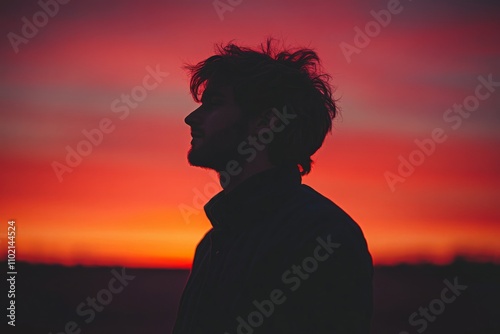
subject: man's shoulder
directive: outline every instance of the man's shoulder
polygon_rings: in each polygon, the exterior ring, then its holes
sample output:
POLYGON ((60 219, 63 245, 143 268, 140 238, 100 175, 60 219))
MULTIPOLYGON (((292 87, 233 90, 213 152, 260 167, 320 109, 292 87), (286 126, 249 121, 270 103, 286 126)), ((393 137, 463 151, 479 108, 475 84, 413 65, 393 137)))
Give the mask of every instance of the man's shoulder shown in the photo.
POLYGON ((349 223, 355 223, 352 217, 347 213, 343 209, 330 199, 318 192, 308 185, 302 184, 298 189, 292 198, 289 204, 289 210, 300 216, 306 215, 311 220, 331 220, 340 224, 349 223))
POLYGON ((352 217, 333 201, 315 190, 308 185, 302 184, 297 190, 291 198, 285 209, 289 218, 285 223, 287 227, 300 232, 301 234, 306 235, 310 232, 319 233, 323 235, 335 235, 339 238, 346 239, 352 239, 365 242, 363 233, 359 225, 352 217))
POLYGON ((301 184, 298 190, 298 200, 302 201, 306 203, 311 206, 313 206, 317 209, 328 210, 336 210, 336 211, 340 209, 332 200, 320 193, 311 187, 305 184, 301 184))

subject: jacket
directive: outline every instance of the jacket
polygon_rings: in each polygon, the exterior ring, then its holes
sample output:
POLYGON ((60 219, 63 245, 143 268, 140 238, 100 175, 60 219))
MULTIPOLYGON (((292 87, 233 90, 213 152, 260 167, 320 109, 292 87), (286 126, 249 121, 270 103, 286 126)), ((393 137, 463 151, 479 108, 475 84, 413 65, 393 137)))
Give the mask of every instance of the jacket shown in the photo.
POLYGON ((182 296, 173 333, 177 334, 292 333, 367 334, 369 330, 372 311, 372 283, 373 269, 372 260, 362 230, 351 217, 330 200, 303 183, 297 166, 270 169, 252 176, 244 181, 229 193, 222 191, 214 196, 204 208, 212 227, 197 246, 191 272, 182 296))

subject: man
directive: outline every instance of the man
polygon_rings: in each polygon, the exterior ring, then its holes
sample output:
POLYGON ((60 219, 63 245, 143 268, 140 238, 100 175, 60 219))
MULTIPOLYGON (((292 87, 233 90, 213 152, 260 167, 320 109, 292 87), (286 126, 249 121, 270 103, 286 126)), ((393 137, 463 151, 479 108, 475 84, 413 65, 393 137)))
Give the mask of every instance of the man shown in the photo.
POLYGON ((181 300, 174 333, 340 333, 368 333, 372 310, 372 261, 361 229, 346 213, 331 201, 301 182, 301 176, 310 172, 313 154, 320 148, 337 112, 327 74, 321 73, 318 55, 310 49, 302 49, 277 51, 271 39, 257 51, 232 44, 219 47, 216 54, 193 66, 186 66, 191 75, 190 88, 192 97, 202 105, 186 117, 185 121, 191 128, 192 139, 188 159, 191 165, 211 169, 218 172, 223 189, 205 205, 205 212, 213 226, 197 246, 192 270, 181 300))

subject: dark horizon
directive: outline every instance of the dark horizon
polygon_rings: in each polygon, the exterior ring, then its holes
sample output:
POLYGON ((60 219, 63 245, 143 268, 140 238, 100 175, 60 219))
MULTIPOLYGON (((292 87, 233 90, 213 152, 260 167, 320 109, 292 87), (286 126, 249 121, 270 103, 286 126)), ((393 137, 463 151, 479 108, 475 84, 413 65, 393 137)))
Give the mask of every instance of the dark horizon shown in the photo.
MULTIPOLYGON (((188 270, 154 269, 138 269, 128 268, 122 273, 120 267, 73 267, 38 265, 18 263, 16 333, 59 333, 68 321, 74 321, 86 334, 103 333, 102 329, 107 328, 107 333, 136 333, 140 331, 151 334, 168 333, 172 328, 180 296, 188 275, 188 270), (108 288, 110 279, 116 276, 117 271, 129 277, 127 284, 120 293, 113 294, 110 302, 87 323, 91 315, 86 300, 98 296, 101 291, 108 288), (76 310, 80 305, 80 315, 76 310)), ((381 266, 375 267, 374 284, 374 313, 371 332, 375 334, 408 332, 415 333, 420 326, 412 326, 407 319, 421 307, 427 306, 436 299, 440 299, 442 290, 456 279, 459 285, 467 285, 454 302, 447 304, 445 309, 434 322, 429 322, 426 333, 459 334, 496 334, 500 328, 500 311, 497 306, 500 298, 500 265, 456 261, 453 265, 439 266, 428 264, 417 265, 381 266)))
MULTIPOLYGON (((453 258, 453 260, 446 263, 441 263, 437 264, 430 261, 408 262, 402 262, 391 264, 374 264, 374 267, 381 268, 404 267, 418 267, 422 266, 441 267, 448 267, 463 263, 482 265, 500 266, 500 259, 492 258, 485 256, 458 255, 453 258)), ((166 267, 154 266, 125 266, 118 264, 103 265, 95 264, 88 265, 84 264, 75 264, 69 265, 58 263, 45 263, 25 261, 16 261, 16 266, 39 266, 73 268, 117 268, 122 267, 140 270, 167 270, 190 271, 191 267, 172 267, 164 266, 166 267)), ((3 263, 5 267, 8 261, 0 261, 0 267, 3 263)))

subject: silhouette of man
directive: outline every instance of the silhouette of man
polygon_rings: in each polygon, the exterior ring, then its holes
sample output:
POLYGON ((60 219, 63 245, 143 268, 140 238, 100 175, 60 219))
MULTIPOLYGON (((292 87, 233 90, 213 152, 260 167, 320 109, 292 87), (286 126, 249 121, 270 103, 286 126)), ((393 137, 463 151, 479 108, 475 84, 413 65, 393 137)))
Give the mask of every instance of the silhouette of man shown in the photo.
POLYGON ((330 77, 322 72, 317 54, 311 49, 278 50, 271 38, 257 50, 230 44, 218 47, 216 54, 195 65, 186 66, 191 75, 190 91, 195 101, 202 104, 184 119, 191 128, 192 141, 188 156, 189 164, 217 171, 223 190, 212 198, 204 207, 207 216, 213 226, 197 246, 192 269, 180 303, 174 333, 341 333, 368 333, 372 310, 372 261, 362 231, 349 215, 328 199, 301 182, 301 176, 311 172, 312 155, 321 147, 338 111, 329 84, 330 77))

